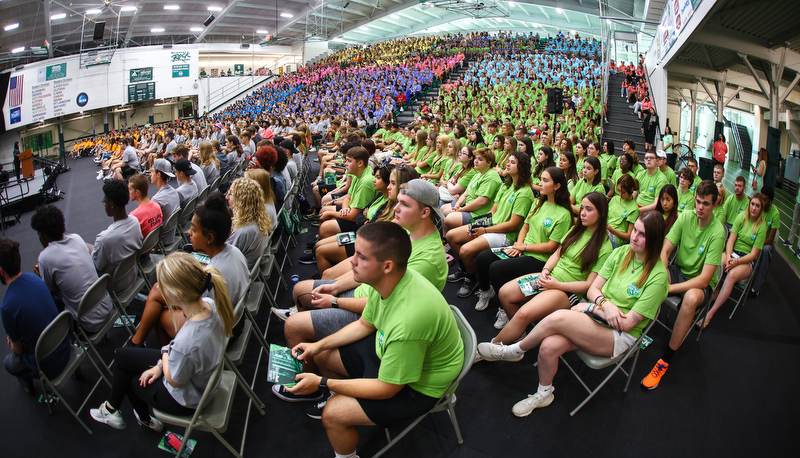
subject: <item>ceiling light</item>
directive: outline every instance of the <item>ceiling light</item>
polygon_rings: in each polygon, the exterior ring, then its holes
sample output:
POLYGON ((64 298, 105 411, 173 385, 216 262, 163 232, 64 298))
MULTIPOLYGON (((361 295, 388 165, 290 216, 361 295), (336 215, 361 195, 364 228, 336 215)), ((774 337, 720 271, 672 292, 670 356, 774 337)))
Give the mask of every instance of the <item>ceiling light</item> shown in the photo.
POLYGON ((515 5, 516 4, 512 1, 509 1, 508 3, 509 7, 514 7, 515 5))
POLYGON ((137 8, 133 6, 123 6, 120 11, 123 12, 137 11, 137 8))
POLYGON ((178 10, 180 9, 179 5, 164 5, 163 9, 166 10, 178 10))
POLYGON ((202 32, 203 30, 203 28, 201 27, 191 27, 190 30, 192 32, 202 32))
POLYGON ((20 47, 12 49, 11 53, 17 53, 21 52, 25 50, 25 47, 23 46, 21 47, 20 47))
POLYGON ((163 28, 157 27, 159 28, 151 28, 151 33, 160 33, 165 31, 165 29, 163 28))
POLYGON ((396 14, 393 14, 390 16, 394 19, 399 20, 400 18, 400 16, 396 14))
POLYGON ((86 11, 87 16, 88 15, 96 15, 101 13, 101 10, 99 9, 90 9, 86 11))
POLYGON ((563 10, 560 8, 555 8, 556 13, 561 14, 563 13, 563 10))
POLYGON ((360 29, 366 31, 367 31, 370 29, 366 26, 361 26, 360 29))
POLYGON ((19 23, 13 23, 15 24, 10 24, 4 27, 4 30, 7 31, 13 30, 19 27, 19 23))
POLYGON ((262 30, 257 30, 256 33, 263 35, 269 34, 267 30, 260 29, 262 30))
POLYGON ((284 12, 285 13, 281 13, 280 16, 286 18, 292 18, 293 16, 293 14, 284 12))
POLYGON ((66 18, 66 13, 60 13, 52 15, 51 16, 50 20, 57 20, 66 18))
POLYGON ((222 9, 222 7, 216 6, 210 6, 206 8, 208 9, 206 10, 211 11, 221 11, 222 9))

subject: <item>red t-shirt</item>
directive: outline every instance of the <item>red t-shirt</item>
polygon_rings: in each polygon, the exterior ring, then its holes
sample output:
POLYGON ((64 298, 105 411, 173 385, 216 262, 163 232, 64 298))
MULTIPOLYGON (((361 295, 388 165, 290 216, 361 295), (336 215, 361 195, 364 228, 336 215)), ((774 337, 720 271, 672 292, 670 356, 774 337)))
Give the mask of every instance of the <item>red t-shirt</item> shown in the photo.
POLYGON ((717 162, 724 163, 728 149, 726 144, 720 140, 717 140, 713 145, 713 157, 717 162))
POLYGON ((148 204, 140 205, 130 213, 138 219, 140 223, 140 226, 143 237, 145 237, 155 228, 162 224, 162 212, 160 206, 155 202, 151 202, 148 204))

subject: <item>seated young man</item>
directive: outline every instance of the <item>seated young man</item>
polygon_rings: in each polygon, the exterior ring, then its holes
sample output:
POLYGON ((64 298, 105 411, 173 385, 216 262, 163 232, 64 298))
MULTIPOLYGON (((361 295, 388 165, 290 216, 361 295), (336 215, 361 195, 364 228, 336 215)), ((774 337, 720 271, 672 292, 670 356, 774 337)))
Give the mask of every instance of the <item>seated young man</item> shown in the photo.
POLYGON ((186 145, 180 144, 173 151, 176 161, 183 157, 189 162, 190 166, 194 171, 190 176, 191 180, 196 184, 199 193, 208 185, 205 175, 200 167, 189 159, 189 150, 186 145))
POLYGON ((321 391, 337 393, 308 416, 321 419, 337 457, 355 457, 358 440, 357 426, 374 425, 385 427, 422 415, 432 408, 458 375, 463 365, 464 351, 457 323, 444 298, 431 283, 407 266, 412 249, 410 240, 404 229, 393 223, 376 222, 359 229, 353 261, 353 270, 355 279, 371 286, 367 304, 361 317, 336 333, 316 343, 300 343, 292 348, 293 355, 305 363, 312 361, 322 376, 307 372, 297 375, 298 384, 288 390, 293 394, 302 396, 321 391))
POLYGON ((137 207, 129 214, 136 217, 139 222, 142 235, 144 238, 154 229, 162 224, 163 220, 163 215, 160 207, 158 203, 151 201, 148 195, 149 189, 149 183, 147 177, 142 174, 136 174, 128 179, 128 190, 130 200, 137 203, 137 207))
MULTIPOLYGON (((150 171, 150 182, 156 185, 158 190, 152 199, 161 209, 163 221, 166 221, 172 214, 180 209, 180 196, 177 192, 168 182, 170 178, 176 177, 172 172, 172 168, 169 162, 165 159, 156 159, 150 171)), ((174 243, 175 229, 170 231, 162 233, 162 243, 167 245, 174 243)))
POLYGON ((761 261, 754 277, 750 294, 757 296, 760 295, 774 252, 774 243, 777 232, 780 225, 780 213, 776 205, 773 204, 774 196, 774 189, 770 186, 766 185, 761 187, 761 193, 766 199, 762 213, 765 222, 767 226, 767 234, 761 254, 761 261))
POLYGON ((639 206, 642 213, 655 209, 658 203, 657 199, 663 186, 667 184, 667 180, 663 173, 660 172, 656 153, 652 151, 647 151, 644 157, 646 169, 636 176, 639 183, 639 190, 636 198, 636 202, 639 206))
POLYGON ((727 197, 724 203, 724 209, 726 216, 725 226, 730 230, 738 214, 747 210, 749 204, 749 200, 747 196, 744 192, 745 186, 745 181, 744 177, 740 175, 735 179, 734 186, 734 193, 727 196, 727 197))
POLYGON ((179 187, 176 190, 180 198, 180 205, 182 209, 186 203, 198 195, 199 191, 198 187, 192 179, 192 176, 196 175, 196 171, 191 167, 191 163, 186 158, 179 158, 175 163, 175 175, 180 183, 179 187))
POLYGON ((110 172, 114 180, 121 180, 132 175, 138 171, 140 162, 139 157, 130 139, 126 137, 122 139, 122 147, 124 148, 120 162, 119 162, 112 166, 110 172))
MULTIPOLYGON (((17 377, 25 392, 30 393, 33 389, 33 379, 39 375, 34 352, 41 333, 59 313, 48 289, 44 282, 34 274, 21 272, 21 259, 18 242, 5 238, 0 238, 0 280, 7 288, 0 307, 0 315, 11 351, 4 359, 4 366, 7 372, 17 377)), ((58 375, 71 357, 69 339, 65 338, 53 353, 43 360, 41 369, 50 377, 58 375)))
POLYGON ((694 323, 696 309, 711 296, 718 279, 717 269, 722 258, 725 240, 724 226, 712 216, 720 192, 717 187, 711 180, 704 180, 697 188, 694 210, 682 211, 667 235, 661 255, 662 262, 668 267, 670 281, 669 295, 682 296, 679 312, 674 324, 668 347, 649 375, 642 380, 642 386, 650 390, 655 389, 666 372, 675 353, 679 348, 694 323), (673 265, 669 264, 670 255, 677 246, 678 251, 673 265))

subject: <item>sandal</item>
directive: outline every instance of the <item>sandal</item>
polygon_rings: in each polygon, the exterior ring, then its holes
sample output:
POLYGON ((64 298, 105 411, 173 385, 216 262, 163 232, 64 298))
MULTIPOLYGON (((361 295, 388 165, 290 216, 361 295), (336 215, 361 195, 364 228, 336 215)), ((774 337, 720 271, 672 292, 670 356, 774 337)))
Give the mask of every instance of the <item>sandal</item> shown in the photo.
POLYGON ((710 319, 706 318, 705 321, 702 319, 698 320, 695 324, 698 328, 706 329, 710 323, 710 319))

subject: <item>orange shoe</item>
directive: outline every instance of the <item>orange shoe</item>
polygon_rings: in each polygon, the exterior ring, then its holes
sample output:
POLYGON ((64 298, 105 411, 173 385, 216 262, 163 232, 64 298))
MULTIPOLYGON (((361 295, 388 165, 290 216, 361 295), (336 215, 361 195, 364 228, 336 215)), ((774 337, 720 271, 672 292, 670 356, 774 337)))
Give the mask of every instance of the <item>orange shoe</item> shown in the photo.
POLYGON ((661 379, 666 372, 670 364, 664 362, 661 358, 659 360, 654 367, 650 373, 642 380, 641 384, 645 389, 652 390, 656 388, 659 384, 661 379))

